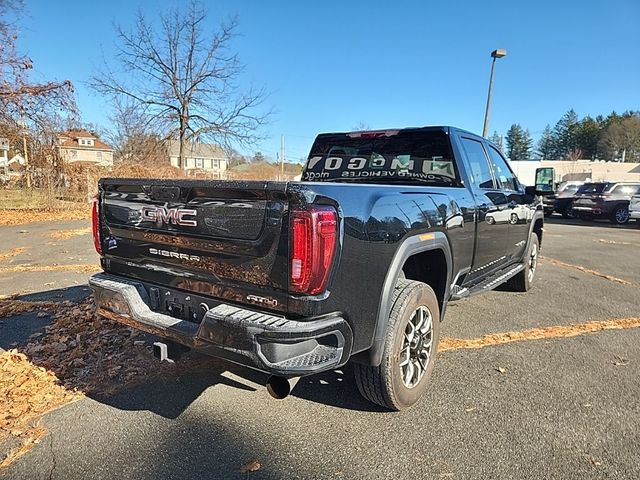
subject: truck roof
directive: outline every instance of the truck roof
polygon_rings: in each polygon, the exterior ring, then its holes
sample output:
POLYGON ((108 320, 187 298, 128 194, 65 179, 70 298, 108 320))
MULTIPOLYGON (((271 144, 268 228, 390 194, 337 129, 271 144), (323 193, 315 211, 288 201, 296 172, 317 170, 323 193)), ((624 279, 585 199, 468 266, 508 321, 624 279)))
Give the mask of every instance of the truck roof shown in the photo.
POLYGON ((319 134, 318 136, 325 135, 336 135, 359 134, 369 134, 386 132, 391 131, 406 131, 425 130, 444 131, 448 133, 452 130, 478 137, 481 137, 474 133, 454 126, 438 125, 432 126, 413 127, 397 128, 390 128, 366 130, 347 131, 339 132, 327 132, 319 134))

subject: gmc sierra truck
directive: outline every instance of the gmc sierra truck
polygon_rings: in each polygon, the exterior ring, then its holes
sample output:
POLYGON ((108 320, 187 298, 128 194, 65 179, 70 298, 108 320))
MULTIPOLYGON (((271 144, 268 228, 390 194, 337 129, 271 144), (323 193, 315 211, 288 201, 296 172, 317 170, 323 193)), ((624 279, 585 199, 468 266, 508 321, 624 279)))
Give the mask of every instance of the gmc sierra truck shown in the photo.
POLYGON ((400 410, 413 405, 425 391, 435 363, 440 327, 449 302, 489 291, 506 282, 515 291, 528 291, 534 279, 543 230, 543 207, 534 187, 522 187, 498 148, 482 137, 453 127, 428 127, 373 131, 321 134, 314 142, 300 182, 126 179, 103 178, 93 205, 93 235, 103 271, 90 278, 99 315, 163 337, 155 346, 158 357, 171 360, 187 347, 268 373, 267 390, 278 399, 288 395, 297 378, 337 368, 351 361, 358 388, 364 397, 386 408, 400 410))

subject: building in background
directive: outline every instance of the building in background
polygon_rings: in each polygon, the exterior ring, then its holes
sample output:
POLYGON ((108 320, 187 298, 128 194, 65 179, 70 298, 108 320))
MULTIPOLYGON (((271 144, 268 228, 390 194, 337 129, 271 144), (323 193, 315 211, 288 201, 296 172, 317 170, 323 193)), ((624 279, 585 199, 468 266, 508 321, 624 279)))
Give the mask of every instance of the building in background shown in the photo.
POLYGON ((171 166, 194 173, 203 173, 210 174, 216 178, 221 178, 228 169, 229 158, 226 152, 218 145, 195 142, 189 142, 184 145, 183 159, 182 166, 179 161, 179 156, 180 144, 176 141, 168 141, 168 150, 171 166))
POLYGON ((66 163, 73 163, 102 166, 109 166, 113 165, 113 156, 114 152, 112 148, 101 140, 95 135, 84 130, 72 130, 58 135, 58 149, 62 160, 66 163))

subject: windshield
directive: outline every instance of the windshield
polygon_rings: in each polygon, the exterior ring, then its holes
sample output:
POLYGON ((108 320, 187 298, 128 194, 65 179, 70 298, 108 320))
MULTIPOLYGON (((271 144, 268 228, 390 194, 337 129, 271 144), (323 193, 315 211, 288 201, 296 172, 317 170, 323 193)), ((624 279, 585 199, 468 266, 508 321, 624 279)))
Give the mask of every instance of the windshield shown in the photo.
POLYGON ((395 181, 409 183, 422 182, 437 185, 452 186, 458 184, 458 176, 451 149, 448 135, 443 131, 417 130, 399 130, 379 132, 358 132, 347 134, 327 134, 318 136, 313 146, 302 177, 306 181, 345 181, 369 183, 378 183, 395 181))
POLYGON ((582 194, 597 193, 601 193, 605 190, 608 185, 607 183, 587 183, 582 186, 578 189, 577 193, 582 194))

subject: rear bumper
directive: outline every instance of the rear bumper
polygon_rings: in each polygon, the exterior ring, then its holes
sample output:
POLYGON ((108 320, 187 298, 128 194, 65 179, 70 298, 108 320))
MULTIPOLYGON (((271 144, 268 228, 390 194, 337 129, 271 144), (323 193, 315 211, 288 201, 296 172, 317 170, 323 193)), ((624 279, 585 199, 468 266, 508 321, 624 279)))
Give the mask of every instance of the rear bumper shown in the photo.
POLYGON ((348 361, 352 346, 352 332, 347 322, 338 315, 305 320, 291 320, 278 316, 221 303, 207 311, 199 323, 183 320, 151 310, 146 287, 143 283, 104 273, 98 273, 89 278, 89 284, 93 290, 98 314, 110 319, 171 340, 206 354, 222 358, 271 374, 289 377, 313 374, 340 366, 348 361))
POLYGON ((600 206, 590 206, 578 205, 574 204, 572 208, 575 212, 580 213, 585 213, 595 215, 605 215, 609 213, 602 207, 600 206))

